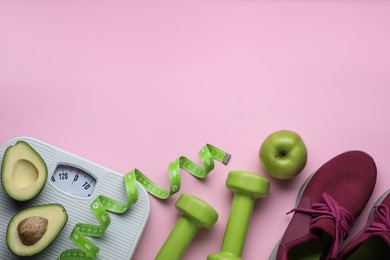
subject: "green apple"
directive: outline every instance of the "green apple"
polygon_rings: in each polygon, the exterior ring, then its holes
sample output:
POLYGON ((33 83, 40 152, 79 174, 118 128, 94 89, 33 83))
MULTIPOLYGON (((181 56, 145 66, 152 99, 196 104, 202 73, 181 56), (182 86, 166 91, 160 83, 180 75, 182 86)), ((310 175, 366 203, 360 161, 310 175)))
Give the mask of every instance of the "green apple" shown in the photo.
POLYGON ((267 173, 272 176, 279 179, 290 179, 298 175, 305 167, 307 160, 307 149, 300 135, 292 131, 286 130, 280 130, 271 134, 265 139, 260 148, 259 155, 262 166, 267 173))

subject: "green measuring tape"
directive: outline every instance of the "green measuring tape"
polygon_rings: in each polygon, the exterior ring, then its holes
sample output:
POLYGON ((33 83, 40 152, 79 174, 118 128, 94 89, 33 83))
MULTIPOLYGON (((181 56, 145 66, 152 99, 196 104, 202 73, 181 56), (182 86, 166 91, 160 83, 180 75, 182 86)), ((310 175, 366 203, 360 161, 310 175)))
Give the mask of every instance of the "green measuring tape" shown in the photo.
POLYGON ((174 194, 179 191, 181 183, 180 174, 180 169, 183 169, 192 175, 198 178, 204 178, 215 168, 214 159, 226 165, 230 159, 230 154, 227 153, 207 143, 198 154, 204 167, 199 166, 187 158, 182 156, 170 163, 168 168, 169 180, 169 191, 157 185, 136 168, 124 176, 124 181, 127 197, 127 204, 121 203, 107 197, 100 195, 91 203, 90 208, 100 225, 79 223, 75 226, 70 236, 71 240, 79 249, 68 249, 63 251, 58 258, 58 260, 92 260, 96 258, 99 252, 99 248, 86 237, 101 237, 109 226, 111 222, 108 212, 120 214, 126 212, 131 206, 135 204, 138 198, 138 194, 137 181, 152 195, 160 199, 167 199, 174 194))

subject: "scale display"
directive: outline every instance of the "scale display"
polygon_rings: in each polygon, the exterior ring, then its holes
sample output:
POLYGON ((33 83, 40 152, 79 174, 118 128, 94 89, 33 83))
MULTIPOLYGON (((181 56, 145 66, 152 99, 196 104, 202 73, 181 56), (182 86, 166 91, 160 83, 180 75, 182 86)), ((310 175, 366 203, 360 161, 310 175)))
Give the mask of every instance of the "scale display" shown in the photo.
POLYGON ((85 197, 90 197, 93 192, 96 185, 96 178, 89 173, 79 168, 69 165, 63 164, 59 164, 55 169, 50 180, 56 187, 65 192, 76 196, 85 197))

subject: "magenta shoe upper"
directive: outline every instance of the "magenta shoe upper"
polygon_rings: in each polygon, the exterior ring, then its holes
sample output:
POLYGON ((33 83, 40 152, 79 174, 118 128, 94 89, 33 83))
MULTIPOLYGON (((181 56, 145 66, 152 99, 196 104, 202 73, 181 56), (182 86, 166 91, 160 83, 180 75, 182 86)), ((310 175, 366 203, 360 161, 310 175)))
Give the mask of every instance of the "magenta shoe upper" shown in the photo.
POLYGON ((368 240, 374 237, 379 237, 383 239, 390 248, 390 193, 388 193, 379 205, 374 206, 372 214, 369 218, 364 228, 359 232, 357 236, 350 241, 340 253, 338 259, 345 259, 357 249, 361 245, 368 240))
POLYGON ((288 253, 290 249, 305 242, 319 239, 321 233, 326 233, 331 239, 331 246, 328 251, 324 253, 323 259, 336 259, 340 247, 343 241, 348 235, 350 229, 355 219, 359 216, 369 199, 373 191, 375 185, 377 172, 374 160, 366 153, 359 151, 351 151, 338 155, 323 165, 311 178, 303 192, 299 202, 296 208, 292 210, 294 214, 279 244, 276 257, 277 260, 281 260, 288 259, 288 253))

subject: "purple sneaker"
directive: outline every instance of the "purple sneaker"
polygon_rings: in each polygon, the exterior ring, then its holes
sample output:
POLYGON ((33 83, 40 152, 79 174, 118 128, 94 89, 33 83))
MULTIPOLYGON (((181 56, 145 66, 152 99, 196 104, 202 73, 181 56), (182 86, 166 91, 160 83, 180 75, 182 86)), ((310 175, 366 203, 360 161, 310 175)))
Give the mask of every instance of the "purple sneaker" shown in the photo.
POLYGON ((338 252, 343 241, 347 236, 351 227, 364 208, 372 193, 375 185, 377 172, 374 160, 366 153, 359 151, 351 151, 339 155, 330 160, 321 167, 311 176, 306 181, 303 185, 298 195, 296 206, 297 207, 288 213, 294 212, 292 219, 285 232, 282 238, 277 245, 269 258, 270 260, 321 259, 337 259, 338 252))
POLYGON ((390 190, 382 195, 371 210, 366 226, 360 231, 358 235, 349 242, 340 253, 338 259, 359 260, 373 259, 378 260, 385 260, 390 259, 390 190))

